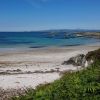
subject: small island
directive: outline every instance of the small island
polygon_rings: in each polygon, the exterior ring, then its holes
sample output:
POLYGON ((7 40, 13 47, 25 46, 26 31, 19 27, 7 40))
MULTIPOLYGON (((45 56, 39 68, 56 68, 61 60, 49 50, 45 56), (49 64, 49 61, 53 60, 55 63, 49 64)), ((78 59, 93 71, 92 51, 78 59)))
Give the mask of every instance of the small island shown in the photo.
POLYGON ((89 37, 96 38, 100 39, 100 32, 77 32, 75 33, 77 37, 89 37))

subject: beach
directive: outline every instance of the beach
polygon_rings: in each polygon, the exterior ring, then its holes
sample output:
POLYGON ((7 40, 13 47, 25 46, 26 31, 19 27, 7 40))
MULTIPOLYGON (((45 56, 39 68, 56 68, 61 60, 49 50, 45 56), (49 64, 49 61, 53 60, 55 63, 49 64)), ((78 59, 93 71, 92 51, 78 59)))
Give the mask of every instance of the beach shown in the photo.
POLYGON ((64 61, 67 61, 69 58, 78 54, 85 54, 89 51, 94 50, 98 48, 99 48, 99 46, 89 45, 91 46, 85 45, 87 46, 81 46, 63 47, 51 47, 49 48, 33 49, 22 51, 23 50, 16 51, 11 51, 0 53, 0 87, 4 89, 12 89, 10 88, 16 89, 28 87, 33 87, 34 89, 37 85, 45 83, 51 82, 54 80, 59 78, 60 76, 60 72, 62 72, 70 70, 77 70, 77 67, 70 65, 62 65, 63 60, 64 61))
POLYGON ((9 49, 8 51, 4 51, 0 52, 0 85, 1 91, 10 91, 12 90, 16 91, 20 89, 25 90, 23 89, 30 88, 35 88, 40 84, 44 84, 52 82, 55 80, 60 78, 62 74, 60 73, 63 73, 67 71, 76 71, 81 68, 80 66, 78 67, 71 65, 62 65, 63 61, 67 61, 69 58, 74 56, 78 54, 85 54, 89 51, 91 51, 99 48, 100 46, 100 45, 93 44, 91 45, 76 46, 60 47, 53 47, 37 48, 28 49, 20 50, 9 49))

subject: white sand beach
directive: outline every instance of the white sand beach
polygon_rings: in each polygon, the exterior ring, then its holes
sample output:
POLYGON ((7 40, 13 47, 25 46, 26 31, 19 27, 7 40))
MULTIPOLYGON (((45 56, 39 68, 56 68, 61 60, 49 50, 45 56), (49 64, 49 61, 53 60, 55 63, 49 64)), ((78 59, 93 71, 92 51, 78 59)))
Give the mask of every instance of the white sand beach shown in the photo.
POLYGON ((63 47, 57 47, 43 48, 39 49, 21 50, 17 50, 13 51, 13 48, 12 51, 2 52, 0 52, 0 88, 5 89, 3 90, 12 89, 28 88, 30 87, 35 88, 37 85, 46 83, 51 82, 52 82, 57 79, 61 77, 60 73, 63 72, 71 70, 77 70, 77 67, 70 65, 62 65, 62 62, 68 60, 69 58, 78 54, 82 54, 82 53, 86 54, 89 51, 94 50, 100 47, 99 45, 84 45, 86 46, 81 46, 63 47))

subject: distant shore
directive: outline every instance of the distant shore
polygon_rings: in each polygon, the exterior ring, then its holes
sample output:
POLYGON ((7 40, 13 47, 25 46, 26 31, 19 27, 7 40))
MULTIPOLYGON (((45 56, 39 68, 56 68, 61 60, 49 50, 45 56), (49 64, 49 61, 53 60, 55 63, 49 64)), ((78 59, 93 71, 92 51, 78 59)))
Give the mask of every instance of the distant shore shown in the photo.
POLYGON ((77 31, 76 36, 81 37, 87 37, 100 39, 100 32, 78 32, 77 31))

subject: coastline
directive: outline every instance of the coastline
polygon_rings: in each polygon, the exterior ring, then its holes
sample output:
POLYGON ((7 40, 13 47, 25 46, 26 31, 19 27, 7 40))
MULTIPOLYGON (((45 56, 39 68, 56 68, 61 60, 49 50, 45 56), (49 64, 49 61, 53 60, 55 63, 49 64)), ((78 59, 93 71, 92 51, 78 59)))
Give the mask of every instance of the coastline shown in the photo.
MULTIPOLYGON (((76 71, 77 69, 77 67, 70 65, 62 65, 62 62, 69 59, 69 58, 78 54, 85 54, 89 51, 91 51, 100 48, 100 45, 98 44, 93 44, 89 45, 77 46, 59 47, 53 47, 37 48, 33 48, 29 49, 22 51, 24 50, 15 50, 15 52, 12 48, 12 51, 3 52, 0 52, 0 85, 1 91, 14 91, 15 93, 16 94, 18 90, 22 89, 22 93, 23 89, 33 87, 31 88, 35 88, 37 85, 42 84, 48 83, 60 78, 62 73, 66 71, 76 71)), ((12 95, 13 92, 12 92, 8 95, 12 95)), ((80 66, 79 67, 80 69, 80 66)))

